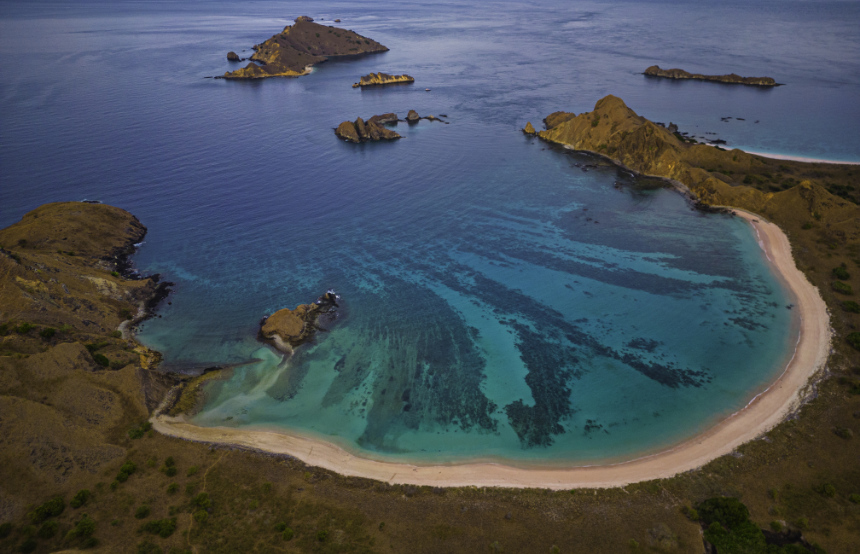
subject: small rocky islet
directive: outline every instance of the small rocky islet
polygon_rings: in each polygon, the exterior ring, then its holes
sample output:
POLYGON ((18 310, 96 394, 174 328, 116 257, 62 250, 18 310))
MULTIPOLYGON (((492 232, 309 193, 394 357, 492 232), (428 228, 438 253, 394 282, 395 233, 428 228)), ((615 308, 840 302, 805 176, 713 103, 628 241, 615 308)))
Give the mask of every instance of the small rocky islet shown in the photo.
POLYGON ((672 79, 685 79, 711 81, 729 84, 736 84, 756 86, 774 87, 781 85, 772 78, 768 77, 743 77, 733 73, 725 75, 712 75, 694 74, 678 68, 668 69, 661 69, 658 65, 654 65, 647 68, 643 74, 650 77, 656 77, 672 79))
POLYGON ((378 73, 371 73, 360 78, 359 82, 353 84, 352 88, 359 88, 369 86, 381 86, 393 84, 407 84, 414 83, 414 78, 406 74, 398 75, 392 75, 380 72, 378 73))
MULTIPOLYGON (((349 142, 357 143, 364 142, 373 142, 385 140, 395 140, 403 137, 400 134, 386 127, 387 124, 396 124, 401 121, 395 113, 387 113, 373 116, 366 121, 360 117, 353 121, 342 121, 335 130, 335 134, 340 138, 349 142)), ((421 116, 414 110, 410 110, 407 115, 405 121, 410 124, 414 124, 423 119, 430 121, 437 121, 447 124, 449 123, 433 115, 421 116)))
POLYGON ((320 329, 320 321, 332 322, 337 318, 339 305, 339 297, 335 291, 330 290, 321 296, 312 304, 301 304, 294 309, 284 308, 262 319, 259 335, 260 339, 285 353, 291 353, 292 349, 311 340, 320 329))
MULTIPOLYGON (((308 74, 312 65, 324 62, 331 57, 357 55, 384 52, 389 49, 377 42, 352 31, 318 24, 309 16, 299 16, 293 25, 285 27, 283 31, 260 44, 253 46, 254 53, 250 58, 251 62, 246 67, 233 71, 229 71, 219 78, 230 79, 257 79, 284 76, 293 77, 308 74)), ((227 58, 231 61, 242 61, 234 52, 229 52, 227 58)))

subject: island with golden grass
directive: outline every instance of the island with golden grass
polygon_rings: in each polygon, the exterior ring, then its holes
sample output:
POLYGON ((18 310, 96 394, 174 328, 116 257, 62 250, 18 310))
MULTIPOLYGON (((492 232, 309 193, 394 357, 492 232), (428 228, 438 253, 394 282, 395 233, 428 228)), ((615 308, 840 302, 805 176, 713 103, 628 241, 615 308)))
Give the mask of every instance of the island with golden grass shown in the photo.
POLYGON ((767 77, 743 77, 733 73, 724 75, 705 75, 696 73, 694 74, 678 68, 668 69, 661 69, 658 65, 654 65, 647 68, 643 74, 650 77, 655 77, 682 80, 686 79, 719 82, 719 83, 769 87, 780 86, 773 78, 767 77))
MULTIPOLYGON (((323 62, 332 57, 368 54, 388 51, 388 47, 352 31, 318 24, 309 16, 299 16, 293 25, 285 27, 283 31, 260 44, 253 46, 254 54, 250 57, 251 62, 246 67, 233 71, 226 72, 221 78, 228 79, 258 79, 272 77, 294 77, 308 74, 312 66, 323 62)), ((233 60, 238 61, 238 55, 233 60)))
POLYGON ((391 75, 379 72, 381 73, 371 73, 360 78, 359 82, 353 84, 352 87, 356 88, 372 86, 381 86, 393 84, 409 84, 414 83, 414 78, 406 74, 398 75, 391 75))

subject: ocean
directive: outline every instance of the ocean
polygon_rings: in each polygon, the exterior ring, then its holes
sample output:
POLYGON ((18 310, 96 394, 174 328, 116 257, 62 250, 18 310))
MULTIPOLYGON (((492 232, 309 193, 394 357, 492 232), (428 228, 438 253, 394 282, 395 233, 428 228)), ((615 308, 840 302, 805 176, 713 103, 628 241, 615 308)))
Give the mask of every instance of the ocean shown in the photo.
POLYGON ((434 462, 493 459, 515 464, 580 465, 635 458, 686 440, 742 407, 781 373, 798 338, 791 297, 771 271, 750 227, 738 218, 695 212, 679 193, 584 156, 524 136, 519 129, 556 110, 589 111, 606 93, 619 96, 640 115, 750 151, 860 162, 860 5, 854 2, 772 1, 704 3, 683 1, 490 3, 352 2, 0 2, 0 225, 7 226, 44 202, 91 199, 122 207, 137 215, 150 231, 135 257, 137 268, 177 283, 157 317, 141 325, 139 340, 164 353, 167 370, 248 362, 208 387, 205 406, 192 420, 201 425, 283 429, 329 440, 370 458, 434 462), (301 14, 355 31, 389 46, 387 53, 320 64, 306 77, 241 83, 208 78, 239 66, 226 61, 227 50, 249 57, 251 46, 270 37, 301 14), (313 300, 330 288, 341 296, 338 321, 287 360, 255 340, 261 316, 313 300), (332 130, 340 121, 411 109, 449 122, 399 123, 397 142, 354 145, 337 140, 332 130), (640 73, 651 64, 706 73, 772 77, 786 85, 772 89, 647 78, 640 73), (412 74, 415 85, 359 90, 350 87, 362 75, 378 71, 412 74))

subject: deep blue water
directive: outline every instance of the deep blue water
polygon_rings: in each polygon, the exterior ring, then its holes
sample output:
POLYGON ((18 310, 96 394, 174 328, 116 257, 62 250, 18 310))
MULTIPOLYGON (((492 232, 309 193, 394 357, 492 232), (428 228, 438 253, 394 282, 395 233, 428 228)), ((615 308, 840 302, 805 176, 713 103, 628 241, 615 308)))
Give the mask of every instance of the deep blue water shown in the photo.
POLYGON ((370 455, 442 460, 493 457, 561 463, 632 457, 682 440, 742 406, 781 371, 796 338, 787 295, 771 273, 749 228, 740 220, 694 213, 680 196, 605 167, 584 172, 573 164, 595 162, 524 137, 518 129, 556 110, 586 111, 605 94, 617 94, 640 114, 696 134, 715 132, 733 146, 764 152, 860 161, 860 6, 855 2, 636 2, 446 3, 158 2, 84 3, 0 2, 0 224, 6 226, 43 202, 89 198, 124 207, 138 216, 151 230, 136 258, 138 266, 178 283, 160 319, 144 323, 140 339, 164 352, 168 364, 239 362, 255 357, 264 361, 237 369, 230 380, 213 385, 200 424, 281 426, 329 438, 370 455), (322 64, 307 77, 250 83, 203 79, 230 69, 225 53, 249 49, 304 13, 355 30, 390 47, 388 54, 322 64), (286 362, 254 340, 261 315, 310 301, 330 287, 343 295, 342 321, 286 362), (396 128, 405 138, 390 144, 350 145, 337 140, 331 130, 342 120, 410 109, 448 117, 449 125, 428 122, 396 128), (772 90, 645 78, 640 71, 653 64, 710 73, 772 76, 786 85, 772 90), (375 90, 353 90, 350 84, 369 71, 412 74, 416 85, 375 90))

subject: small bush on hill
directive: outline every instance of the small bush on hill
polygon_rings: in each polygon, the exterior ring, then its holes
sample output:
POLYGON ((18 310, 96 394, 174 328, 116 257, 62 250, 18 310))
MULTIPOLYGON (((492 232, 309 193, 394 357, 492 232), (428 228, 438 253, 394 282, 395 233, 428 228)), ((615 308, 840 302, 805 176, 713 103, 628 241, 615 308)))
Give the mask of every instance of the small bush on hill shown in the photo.
POLYGON ((73 498, 70 502, 70 506, 76 509, 81 507, 88 501, 91 496, 91 492, 87 489, 83 489, 78 492, 73 498))
POLYGON ((33 511, 28 514, 29 519, 34 523, 39 523, 51 517, 55 517, 61 514, 65 508, 65 503, 62 497, 57 496, 34 509, 33 511))

